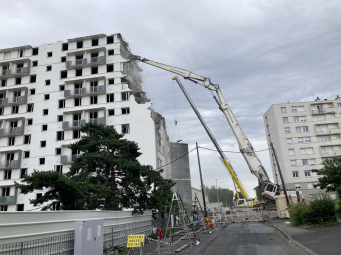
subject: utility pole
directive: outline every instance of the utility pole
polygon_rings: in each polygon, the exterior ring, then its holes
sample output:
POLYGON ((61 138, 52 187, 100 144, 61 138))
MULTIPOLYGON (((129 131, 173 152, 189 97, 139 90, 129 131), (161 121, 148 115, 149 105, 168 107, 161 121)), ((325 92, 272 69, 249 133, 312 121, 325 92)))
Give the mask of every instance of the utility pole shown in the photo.
POLYGON ((273 146, 273 144, 271 141, 270 145, 274 155, 276 163, 280 176, 282 184, 283 190, 284 190, 284 194, 286 198, 288 208, 289 206, 290 208, 290 203, 288 198, 286 189, 283 176, 282 174, 278 160, 276 151, 273 146))
MULTIPOLYGON (((183 201, 182 191, 181 178, 180 162, 179 153, 179 142, 182 142, 182 140, 178 140, 177 143, 177 148, 178 160, 179 176, 179 189, 181 200, 183 201)), ((181 216, 182 224, 184 224, 183 211, 184 213, 183 205, 182 201, 181 203, 181 216)))
POLYGON ((204 209, 205 217, 207 217, 207 211, 205 198, 204 187, 202 177, 202 175, 200 161, 198 147, 198 143, 196 142, 197 155, 198 159, 199 170, 201 183, 202 194, 204 206, 204 209))
POLYGON ((217 194, 218 206, 219 208, 219 198, 218 193, 217 180, 219 179, 216 179, 216 184, 217 194))

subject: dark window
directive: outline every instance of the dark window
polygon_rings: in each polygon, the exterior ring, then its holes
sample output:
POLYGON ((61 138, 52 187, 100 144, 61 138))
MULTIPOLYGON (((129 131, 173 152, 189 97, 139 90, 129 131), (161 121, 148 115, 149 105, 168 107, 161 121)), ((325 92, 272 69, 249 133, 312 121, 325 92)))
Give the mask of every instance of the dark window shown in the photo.
POLYGON ((0 207, 0 211, 7 211, 8 210, 8 206, 6 204, 5 206, 2 206, 0 207))
POLYGON ((79 41, 78 43, 77 41, 77 48, 83 48, 83 41, 79 41))
POLYGON ((52 70, 52 66, 46 66, 46 71, 51 71, 52 70))
POLYGON ((123 124, 122 127, 122 133, 125 134, 129 133, 130 132, 129 128, 129 124, 123 124))
POLYGON ((36 195, 36 199, 38 199, 42 197, 42 193, 37 193, 36 195))
POLYGON ((35 89, 30 89, 30 94, 33 95, 35 94, 35 89))
POLYGON ((24 151, 24 158, 29 158, 30 156, 30 151, 24 151))
POLYGON ((48 115, 48 109, 43 109, 43 115, 48 115))
POLYGON ((107 72, 113 72, 114 70, 114 65, 113 64, 109 64, 108 66, 107 64, 107 72))
POLYGON ((1 80, 1 85, 2 87, 7 86, 7 80, 1 80))
POLYGON ((48 127, 48 126, 49 125, 45 124, 43 125, 42 126, 42 131, 47 131, 48 127))
POLYGON ((130 112, 130 108, 122 108, 122 114, 129 114, 130 112))
POLYGON ((107 94, 107 102, 109 103, 110 102, 114 102, 114 94, 107 94))
POLYGON ((16 85, 22 84, 21 83, 21 78, 16 78, 16 85))
POLYGON ((24 204, 18 204, 17 207, 17 211, 24 211, 24 204))
POLYGON ((65 57, 61 57, 61 62, 66 62, 66 57, 64 56, 65 57))
POLYGON ((17 114, 18 112, 18 110, 19 106, 12 106, 12 114, 17 114))
POLYGON ((76 69, 76 76, 82 76, 82 69, 76 69))
POLYGON ((21 169, 21 171, 20 178, 24 178, 27 174, 27 169, 25 168, 23 169, 21 169))
POLYGON ((41 141, 40 144, 41 147, 46 147, 46 141, 41 141))
POLYGON ((64 91, 65 90, 65 86, 64 85, 60 85, 59 88, 60 91, 64 91))
POLYGON ((56 148, 55 151, 56 151, 56 155, 61 155, 61 148, 56 148))
POLYGON ((62 172, 62 165, 55 165, 55 171, 61 174, 62 172))
POLYGON ((50 95, 49 94, 45 94, 44 97, 45 100, 49 100, 50 99, 50 95))
POLYGON ((35 83, 36 81, 36 75, 31 75, 30 78, 30 83, 35 83))
POLYGON ((5 170, 4 173, 4 179, 11 179, 11 176, 12 170, 5 170))
POLYGON ((17 69, 23 68, 24 64, 17 64, 17 69))
POLYGON ((68 43, 63 43, 62 46, 62 51, 67 51, 68 49, 68 43))
POLYGON ((33 68, 34 67, 38 66, 38 61, 33 61, 32 64, 33 68))
POLYGON ((34 108, 34 104, 27 104, 27 112, 33 112, 34 108))
POLYGON ((73 138, 76 139, 80 138, 80 130, 74 130, 73 133, 73 138))
POLYGON ((122 101, 126 101, 129 100, 129 92, 124 92, 120 93, 122 94, 122 101))
POLYGON ((109 83, 110 84, 114 84, 114 82, 115 84, 114 79, 108 79, 109 83))
POLYGON ((8 145, 11 146, 15 145, 15 137, 9 137, 8 140, 8 145))
POLYGON ((63 71, 61 71, 61 76, 60 74, 61 79, 67 78, 67 70, 63 71))
POLYGON ((97 53, 91 53, 91 58, 97 58, 99 55, 98 51, 97 53))
POLYGON ((47 57, 52 57, 52 52, 47 52, 47 57))
POLYGON ((92 39, 92 46, 98 46, 98 39, 92 39))
POLYGON ((30 144, 31 139, 31 135, 25 135, 24 138, 24 144, 30 144))
POLYGON ((3 115, 4 113, 4 108, 0 108, 0 115, 3 115))
POLYGON ((51 81, 49 80, 45 80, 45 85, 50 85, 51 81))
POLYGON ((75 98, 74 101, 74 106, 81 106, 81 98, 75 98))
POLYGON ((23 57, 24 54, 24 50, 20 50, 19 53, 19 57, 23 57))
POLYGON ((57 140, 64 140, 64 131, 57 131, 57 140))
POLYGON ((111 116, 115 115, 115 110, 111 109, 113 110, 108 110, 108 115, 111 116))
POLYGON ((33 119, 27 119, 27 125, 32 125, 33 123, 33 119))
POLYGON ((91 70, 91 74, 97 74, 98 72, 98 67, 92 67, 91 70))
POLYGON ((58 115, 57 118, 59 122, 63 121, 63 115, 58 115))
POLYGON ((114 50, 108 50, 108 55, 114 55, 114 50))
POLYGON ((45 158, 39 158, 39 163, 40 165, 44 165, 45 163, 45 158))
POLYGON ((90 104, 97 104, 97 96, 93 96, 95 97, 90 97, 90 104))
POLYGON ((65 99, 61 100, 59 100, 58 108, 65 108, 65 99))
POLYGON ((33 48, 32 53, 32 55, 38 55, 39 49, 40 48, 33 48))
POLYGON ((111 44, 114 43, 114 39, 113 36, 109 36, 108 38, 107 36, 107 44, 111 44))

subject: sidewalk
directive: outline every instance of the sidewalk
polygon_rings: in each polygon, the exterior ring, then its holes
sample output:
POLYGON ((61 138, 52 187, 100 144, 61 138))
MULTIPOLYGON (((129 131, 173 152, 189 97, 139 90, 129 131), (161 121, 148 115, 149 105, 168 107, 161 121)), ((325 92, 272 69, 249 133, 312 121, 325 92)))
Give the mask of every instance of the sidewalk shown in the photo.
POLYGON ((282 232, 297 245, 301 245, 302 249, 307 248, 305 249, 309 254, 328 255, 337 255, 341 254, 341 225, 328 226, 322 227, 311 227, 307 228, 295 227, 289 224, 289 220, 273 220, 269 223, 282 232))

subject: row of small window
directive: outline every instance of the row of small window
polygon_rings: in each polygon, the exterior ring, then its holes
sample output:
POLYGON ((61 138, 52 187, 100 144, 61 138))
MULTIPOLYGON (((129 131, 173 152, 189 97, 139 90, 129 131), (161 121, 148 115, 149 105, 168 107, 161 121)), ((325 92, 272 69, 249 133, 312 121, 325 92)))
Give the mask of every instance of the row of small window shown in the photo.
MULTIPOLYGON (((329 135, 324 135, 322 136, 317 136, 317 142, 327 142, 331 141, 331 136, 329 135)), ((299 137, 298 139, 297 137, 297 142, 300 143, 311 143, 311 137, 299 137)), ((287 144, 293 144, 293 138, 287 138, 286 140, 287 144)), ((340 135, 338 133, 337 135, 333 135, 333 139, 340 139, 340 135)))
MULTIPOLYGON (((89 101, 90 105, 97 104, 98 104, 98 96, 90 96, 89 101)), ((74 106, 81 106, 82 104, 82 98, 75 98, 74 101, 74 106)), ((58 101, 58 109, 65 108, 65 99, 63 99, 58 101)), ((127 101, 129 98, 129 92, 122 92, 122 97, 121 97, 123 101, 127 101)), ((107 103, 112 102, 114 102, 114 94, 107 94, 107 103)), ((18 114, 19 112, 19 107, 18 105, 16 106, 12 106, 12 109, 11 114, 18 114)), ((27 112, 33 112, 34 108, 34 104, 33 103, 31 104, 27 104, 27 112)), ((122 108, 122 114, 129 114, 130 112, 129 108, 122 108)), ((44 109, 43 108, 42 113, 43 116, 47 116, 49 112, 49 109, 44 109)), ((0 108, 0 115, 4 115, 4 108, 0 108)), ((110 110, 109 116, 114 115, 114 110, 110 110)), ((45 95, 45 100, 49 100, 49 95, 45 95)))
MULTIPOLYGON (((17 206, 16 211, 24 211, 24 204, 18 204, 17 203, 16 208, 17 206)), ((4 205, 0 206, 0 211, 8 211, 8 207, 7 205, 4 205)))
MULTIPOLYGON (((302 160, 302 165, 316 165, 316 159, 302 159, 301 162, 302 160)), ((290 162, 291 166, 297 166, 297 160, 291 160, 290 162)))
MULTIPOLYGON (((326 120, 326 115, 324 114, 320 114, 322 115, 312 115, 313 119, 313 121, 319 121, 326 120)), ((302 116, 298 117, 293 117, 293 121, 296 122, 305 122, 307 120, 306 117, 307 116, 302 116)), ((289 123, 289 118, 287 117, 283 117, 282 119, 284 124, 287 123, 289 123)), ((327 115, 329 119, 330 118, 335 118, 335 114, 333 113, 327 115)))
MULTIPOLYGON (((107 36, 107 44, 112 44, 114 43, 114 39, 113 36, 109 36, 108 38, 107 36)), ((32 48, 32 56, 38 55, 39 53, 39 48, 32 48)), ((92 39, 91 46, 98 46, 99 40, 97 39, 92 39)), ((62 46, 62 51, 67 51, 69 47, 68 43, 63 43, 62 46)), ((23 49, 18 51, 18 57, 23 57, 25 56, 24 51, 23 49)), ((77 44, 77 49, 82 48, 83 48, 83 41, 78 41, 77 44)), ((11 55, 11 52, 7 52, 9 53, 5 53, 4 59, 10 59, 11 55)), ((47 52, 47 57, 52 57, 53 55, 53 53, 51 52, 47 52)))
MULTIPOLYGON (((310 189, 314 189, 315 187, 313 186, 318 184, 318 182, 316 182, 312 183, 314 182, 307 182, 307 188, 310 189)), ((295 188, 297 189, 301 189, 301 183, 295 183, 295 188)))
MULTIPOLYGON (((292 106, 291 109, 292 112, 304 112, 305 110, 304 111, 304 106, 292 106)), ((281 113, 287 113, 286 107, 281 107, 280 110, 281 108, 281 113)))
MULTIPOLYGON (((4 174, 3 179, 5 180, 12 179, 12 170, 4 170, 4 174)), ((20 179, 24 178, 28 174, 27 172, 27 168, 22 168, 24 169, 20 169, 20 179)), ((63 166, 61 165, 55 165, 54 168, 55 171, 61 173, 63 173, 63 166)), ((8 189, 5 190, 4 189, 2 194, 4 194, 8 196, 10 195, 10 190, 6 190, 8 189)), ((62 149, 58 148, 55 150, 59 149, 60 150, 62 149)))
MULTIPOLYGON (((60 71, 60 79, 63 79, 68 78, 68 70, 62 70, 64 71, 60 71)), ((106 65, 106 72, 114 72, 114 66, 113 64, 110 64, 106 65)), ((84 75, 83 74, 83 70, 81 67, 80 69, 76 69, 76 73, 75 75, 76 77, 84 75)), ((91 74, 98 74, 98 67, 91 67, 91 74)))
MULTIPOLYGON (((310 154, 314 154, 314 152, 313 147, 308 147, 310 148, 300 148, 300 154, 303 155, 310 154)), ((289 149, 288 151, 290 156, 296 155, 295 154, 295 150, 293 149, 289 149)))
MULTIPOLYGON (((309 132, 309 127, 307 126, 302 126, 300 127, 296 127, 296 133, 304 133, 309 132)), ((291 132, 290 127, 286 127, 284 128, 285 134, 290 134, 291 132)))
MULTIPOLYGON (((292 106, 291 108, 291 112, 303 112, 305 111, 304 106, 292 106)), ((318 110, 322 112, 323 112, 322 109, 323 111, 323 106, 322 104, 320 105, 313 105, 311 106, 312 110, 318 110)), ((287 113, 287 111, 286 107, 281 107, 280 110, 281 108, 281 113, 287 113)), ((332 108, 334 107, 333 103, 328 103, 327 106, 328 108, 332 108)), ((338 102, 337 107, 341 107, 341 103, 339 103, 338 102)))

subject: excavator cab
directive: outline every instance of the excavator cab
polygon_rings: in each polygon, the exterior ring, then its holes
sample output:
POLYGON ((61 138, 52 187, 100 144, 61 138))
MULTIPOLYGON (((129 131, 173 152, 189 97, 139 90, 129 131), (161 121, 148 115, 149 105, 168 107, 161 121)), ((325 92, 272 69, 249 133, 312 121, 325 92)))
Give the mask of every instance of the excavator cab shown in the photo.
POLYGON ((275 200, 275 195, 279 195, 277 194, 278 186, 279 185, 271 183, 267 183, 264 189, 264 191, 262 195, 266 197, 271 200, 275 200))

